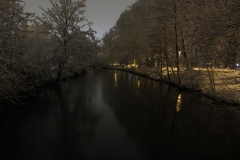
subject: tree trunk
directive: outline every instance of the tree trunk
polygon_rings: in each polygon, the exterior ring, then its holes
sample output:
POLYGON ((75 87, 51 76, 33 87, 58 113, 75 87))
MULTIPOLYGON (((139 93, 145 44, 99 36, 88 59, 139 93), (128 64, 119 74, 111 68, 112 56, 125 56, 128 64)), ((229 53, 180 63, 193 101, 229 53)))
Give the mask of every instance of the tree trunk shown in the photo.
POLYGON ((227 69, 235 69, 235 63, 237 55, 237 53, 235 52, 229 55, 228 56, 227 69))
POLYGON ((57 75, 57 79, 55 80, 60 81, 64 68, 66 61, 66 57, 67 51, 66 47, 67 45, 67 41, 64 40, 64 50, 62 56, 62 60, 59 65, 57 75))
POLYGON ((182 39, 181 37, 181 55, 183 56, 186 67, 187 71, 188 70, 190 69, 190 65, 188 60, 186 51, 185 46, 185 42, 183 37, 181 34, 182 39))
MULTIPOLYGON (((170 83, 171 80, 169 70, 169 61, 167 53, 165 53, 166 62, 167 72, 168 80, 170 83)), ((175 74, 173 68, 172 71, 175 78, 175 74)))
POLYGON ((177 23, 177 4, 176 3, 178 2, 175 2, 174 10, 175 14, 175 44, 176 58, 177 73, 178 84, 181 84, 180 75, 179 77, 180 73, 179 60, 178 45, 178 38, 177 23))
POLYGON ((65 62, 61 62, 63 63, 60 63, 58 68, 57 77, 56 81, 60 81, 64 68, 65 64, 65 62))
POLYGON ((163 73, 162 75, 163 70, 162 72, 163 67, 163 63, 162 54, 160 51, 160 63, 159 61, 160 69, 160 79, 162 79, 162 78, 163 73))

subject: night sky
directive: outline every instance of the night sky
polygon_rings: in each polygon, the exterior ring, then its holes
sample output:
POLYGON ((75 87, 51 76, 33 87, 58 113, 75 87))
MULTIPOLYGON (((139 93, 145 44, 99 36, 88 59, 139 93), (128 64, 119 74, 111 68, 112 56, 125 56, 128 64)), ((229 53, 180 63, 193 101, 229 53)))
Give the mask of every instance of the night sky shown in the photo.
MULTIPOLYGON (((120 14, 129 6, 135 2, 137 0, 87 0, 86 3, 86 12, 85 14, 88 20, 93 22, 95 24, 91 27, 97 32, 96 36, 100 38, 102 38, 103 34, 111 28, 115 23, 118 19, 120 14)), ((45 9, 50 8, 50 5, 49 0, 23 0, 26 4, 25 9, 25 11, 30 12, 36 13, 36 15, 41 16, 42 12, 38 7, 39 6, 45 9)))

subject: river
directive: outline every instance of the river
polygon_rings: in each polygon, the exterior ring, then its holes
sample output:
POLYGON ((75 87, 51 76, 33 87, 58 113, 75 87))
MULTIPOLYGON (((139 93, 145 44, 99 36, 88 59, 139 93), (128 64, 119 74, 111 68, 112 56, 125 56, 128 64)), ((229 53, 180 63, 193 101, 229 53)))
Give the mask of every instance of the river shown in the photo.
POLYGON ((62 82, 60 87, 53 86, 43 88, 41 92, 34 97, 27 99, 25 103, 16 108, 12 109, 13 111, 2 114, 0 118, 0 160, 14 159, 35 160, 73 160, 77 159, 82 160, 116 160, 120 159, 127 160, 180 159, 229 159, 240 158, 240 116, 239 111, 228 107, 212 105, 211 101, 195 93, 190 93, 180 92, 176 89, 144 77, 121 71, 107 70, 97 70, 89 69, 86 74, 70 80, 62 82))

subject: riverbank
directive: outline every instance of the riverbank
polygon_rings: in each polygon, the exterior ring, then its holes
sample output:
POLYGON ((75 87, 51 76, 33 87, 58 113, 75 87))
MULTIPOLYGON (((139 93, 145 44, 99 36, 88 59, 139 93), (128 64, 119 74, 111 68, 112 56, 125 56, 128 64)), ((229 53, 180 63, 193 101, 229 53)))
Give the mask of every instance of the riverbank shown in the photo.
MULTIPOLYGON (((201 94, 219 104, 225 104, 237 107, 240 106, 240 77, 239 75, 240 71, 236 70, 214 69, 212 73, 214 78, 214 85, 215 89, 213 93, 212 88, 209 78, 207 70, 203 68, 194 68, 191 70, 191 74, 185 70, 182 69, 180 73, 181 85, 179 85, 174 77, 173 73, 170 74, 171 81, 169 81, 166 72, 166 68, 162 73, 162 80, 160 77, 160 72, 158 67, 151 67, 151 68, 144 66, 136 68, 136 67, 112 66, 105 66, 101 68, 118 70, 125 71, 142 76, 147 77, 154 80, 163 82, 168 84, 181 90, 196 92, 201 94)), ((13 103, 18 103, 20 99, 33 95, 36 91, 45 86, 51 85, 58 84, 55 79, 51 79, 37 84, 27 91, 20 91, 15 95, 14 100, 9 101, 1 99, 2 104, 10 103, 15 102, 13 103)), ((67 80, 79 75, 83 74, 87 71, 82 69, 81 73, 77 73, 65 75, 61 80, 67 80)))
POLYGON ((25 78, 20 85, 21 86, 16 86, 15 84, 15 89, 13 90, 14 89, 10 86, 4 90, 6 91, 4 93, 3 91, 0 97, 0 112, 2 106, 11 106, 20 105, 24 99, 35 95, 38 91, 45 87, 47 87, 53 85, 59 85, 62 81, 71 79, 78 76, 83 74, 86 73, 86 69, 82 69, 81 71, 75 72, 74 73, 66 72, 63 74, 59 82, 58 80, 57 82, 56 78, 53 73, 48 73, 45 75, 38 75, 38 77, 34 77, 28 78, 30 77, 25 78))
POLYGON ((160 78, 160 72, 158 67, 153 67, 151 68, 144 66, 136 68, 136 67, 111 66, 110 66, 105 66, 102 68, 111 69, 125 71, 143 76, 154 80, 163 82, 168 84, 181 90, 189 91, 193 92, 197 92, 212 100, 216 103, 230 105, 236 107, 240 107, 240 74, 239 76, 240 71, 236 70, 217 69, 213 69, 211 73, 211 77, 213 78, 214 82, 214 90, 212 89, 213 85, 209 78, 209 72, 204 68, 193 68, 190 73, 183 69, 181 69, 180 76, 181 82, 180 86, 173 78, 174 76, 172 72, 170 75, 171 81, 169 81, 166 72, 166 68, 162 73, 162 78, 160 78))

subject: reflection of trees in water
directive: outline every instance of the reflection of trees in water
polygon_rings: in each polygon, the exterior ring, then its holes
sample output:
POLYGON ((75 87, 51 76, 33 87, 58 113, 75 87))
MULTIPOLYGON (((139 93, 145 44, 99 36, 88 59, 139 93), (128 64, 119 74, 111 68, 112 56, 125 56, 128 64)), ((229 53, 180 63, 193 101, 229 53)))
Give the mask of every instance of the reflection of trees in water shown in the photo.
POLYGON ((94 130, 97 124, 103 113, 102 111, 97 109, 96 107, 98 103, 97 99, 101 98, 98 93, 101 88, 99 88, 99 79, 96 77, 88 78, 90 77, 85 77, 85 79, 81 79, 81 78, 74 81, 67 82, 62 84, 58 91, 59 98, 62 110, 62 124, 66 126, 64 126, 64 135, 65 139, 64 146, 67 152, 66 159, 73 158, 82 157, 81 150, 78 149, 84 149, 84 144, 86 140, 90 140, 94 134, 94 130), (78 84, 82 82, 83 86, 78 84))
POLYGON ((221 115, 217 112, 210 109, 209 103, 203 102, 201 97, 191 95, 179 92, 174 89, 144 78, 140 78, 140 88, 138 84, 139 76, 134 76, 128 73, 121 72, 117 72, 118 76, 118 82, 117 87, 114 88, 109 86, 115 86, 114 81, 107 77, 104 89, 104 93, 106 96, 106 100, 115 113, 116 116, 120 125, 127 130, 128 135, 135 143, 139 151, 144 154, 150 159, 165 157, 169 158, 173 157, 177 158, 182 157, 209 158, 217 156, 221 157, 229 153, 240 155, 235 146, 239 146, 240 138, 238 138, 237 133, 230 132, 228 128, 234 129, 234 126, 221 125, 229 115, 233 115, 233 113, 229 113, 228 115, 221 115))
POLYGON ((180 93, 174 89, 142 77, 132 75, 128 73, 117 71, 117 82, 114 81, 115 75, 115 71, 98 71, 97 73, 87 72, 91 75, 81 77, 71 81, 62 83, 59 89, 53 87, 45 90, 40 95, 40 100, 34 101, 30 104, 32 108, 31 113, 26 113, 11 122, 7 123, 3 126, 8 132, 3 134, 6 140, 1 141, 4 155, 10 156, 27 157, 24 159, 52 159, 81 159, 84 157, 83 152, 87 140, 89 140, 93 137, 95 128, 99 122, 104 113, 103 109, 101 105, 107 104, 114 112, 119 123, 131 140, 135 142, 138 150, 149 159, 158 159, 166 157, 169 159, 172 157, 178 158, 186 156, 201 158, 214 158, 215 155, 239 155, 238 151, 240 139, 237 132, 234 132, 235 126, 239 126, 238 122, 230 124, 225 122, 230 121, 239 116, 237 112, 225 111, 228 113, 220 114, 223 111, 211 110, 208 103, 202 103, 200 98, 182 93, 180 93), (181 103, 181 110, 177 113, 177 106, 181 103), (24 134, 24 143, 19 141, 21 141, 24 134), (8 143, 9 141, 14 141, 14 143, 8 143), (179 95, 181 95, 181 101, 180 100, 179 95), (25 154, 27 150, 29 154, 25 154))
MULTIPOLYGON (((12 130, 16 138, 15 142, 16 150, 11 149, 10 145, 4 150, 16 153, 13 157, 28 159, 80 159, 84 158, 83 151, 85 143, 91 139, 94 134, 94 130, 99 120, 103 114, 103 111, 96 109, 97 103, 95 100, 100 98, 95 92, 100 89, 98 85, 102 83, 95 75, 95 78, 90 76, 84 76, 68 82, 64 82, 58 87, 51 87, 40 93, 38 101, 33 101, 29 105, 33 108, 31 112, 27 114, 27 117, 21 117, 23 124, 19 123, 18 130, 12 130), (23 144, 21 138, 25 139, 23 144)), ((6 139, 5 144, 10 143, 6 139)))

